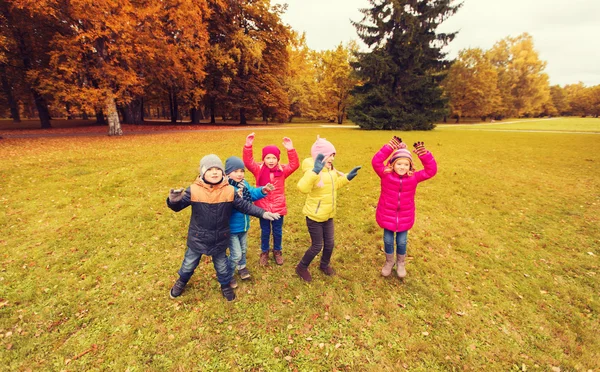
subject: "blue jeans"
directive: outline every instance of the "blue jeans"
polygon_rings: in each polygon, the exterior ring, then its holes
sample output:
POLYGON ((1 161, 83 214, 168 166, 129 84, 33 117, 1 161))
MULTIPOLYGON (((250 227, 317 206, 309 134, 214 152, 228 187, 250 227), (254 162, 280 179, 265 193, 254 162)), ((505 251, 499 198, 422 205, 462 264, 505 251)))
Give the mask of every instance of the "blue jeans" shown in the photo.
POLYGON ((406 254, 407 247, 407 243, 408 231, 398 232, 394 232, 390 230, 384 229, 384 234, 383 238, 384 242, 384 249, 386 254, 394 254, 394 240, 397 247, 397 253, 402 255, 406 254), (395 234, 395 239, 393 238, 395 234))
MULTIPOLYGON (((224 251, 212 256, 213 265, 217 275, 218 282, 223 286, 227 285, 231 282, 233 275, 233 271, 229 268, 226 252, 224 251)), ((181 267, 178 272, 181 280, 186 283, 189 281, 200 261, 202 254, 193 250, 188 247, 185 253, 181 267)))
POLYGON ((267 252, 270 248, 270 242, 271 230, 273 235, 273 249, 280 251, 282 250, 282 228, 283 224, 284 216, 281 216, 279 220, 271 221, 263 219, 260 219, 261 235, 261 248, 262 252, 267 252))
POLYGON ((247 232, 243 232, 239 233, 234 233, 230 235, 230 246, 229 265, 233 273, 237 269, 242 269, 246 267, 247 243, 247 232))

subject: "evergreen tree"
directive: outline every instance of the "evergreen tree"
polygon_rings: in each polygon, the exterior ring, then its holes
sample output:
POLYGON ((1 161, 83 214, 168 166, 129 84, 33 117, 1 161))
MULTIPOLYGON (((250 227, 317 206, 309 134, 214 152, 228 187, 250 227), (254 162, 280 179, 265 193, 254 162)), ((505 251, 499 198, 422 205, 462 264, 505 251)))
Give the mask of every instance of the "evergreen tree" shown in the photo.
POLYGON ((429 130, 435 128, 433 123, 443 118, 447 111, 447 100, 443 98, 440 83, 445 76, 450 65, 441 49, 455 37, 456 33, 435 33, 436 28, 445 20, 459 9, 462 3, 455 5, 453 0, 368 0, 372 7, 359 10, 364 15, 361 22, 353 22, 359 36, 370 49, 369 53, 357 53, 357 60, 354 67, 362 84, 354 89, 354 103, 349 110, 349 118, 363 128, 372 129, 429 130))

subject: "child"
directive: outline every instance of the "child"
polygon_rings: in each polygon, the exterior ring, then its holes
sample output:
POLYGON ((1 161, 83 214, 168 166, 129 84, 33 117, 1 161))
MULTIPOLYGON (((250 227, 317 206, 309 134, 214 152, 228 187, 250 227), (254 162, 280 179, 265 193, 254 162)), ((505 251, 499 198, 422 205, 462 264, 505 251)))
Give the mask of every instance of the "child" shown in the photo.
MULTIPOLYGON (((247 232, 250 226, 250 219, 248 215, 234 209, 230 218, 230 246, 229 265, 235 274, 236 267, 242 280, 246 280, 250 278, 250 274, 246 266, 247 240, 247 232)), ((274 189, 273 185, 269 183, 267 185, 256 188, 250 186, 244 178, 245 174, 245 170, 243 162, 239 157, 232 156, 227 159, 225 165, 225 172, 228 177, 229 184, 233 186, 237 194, 245 200, 251 202, 264 198, 268 193, 274 189)), ((233 287, 237 286, 234 279, 233 287)))
POLYGON ((264 186, 271 182, 276 188, 264 198, 256 202, 256 205, 270 212, 278 213, 282 218, 272 221, 260 219, 261 235, 261 252, 259 260, 261 266, 267 265, 270 246, 271 231, 273 236, 273 256, 276 264, 283 265, 282 248, 282 229, 284 217, 287 213, 285 194, 285 179, 293 173, 299 166, 299 161, 297 153, 293 146, 292 141, 286 137, 283 138, 283 145, 286 149, 288 154, 289 164, 280 164, 280 150, 274 145, 265 146, 262 150, 262 163, 254 162, 252 145, 255 137, 255 133, 251 133, 247 137, 243 152, 243 158, 245 166, 252 172, 256 180, 256 186, 264 186))
POLYGON ((396 271, 399 278, 406 277, 405 262, 408 231, 413 227, 415 216, 415 203, 414 198, 417 184, 432 177, 437 173, 437 165, 433 156, 424 146, 423 142, 414 143, 415 151, 425 169, 415 172, 411 154, 399 137, 395 137, 378 151, 372 159, 372 166, 381 180, 381 190, 376 212, 376 220, 380 227, 384 229, 384 245, 386 260, 381 272, 384 277, 390 276, 394 263, 394 239, 397 247, 396 271))
POLYGON ((318 136, 316 141, 311 147, 311 157, 304 160, 302 165, 305 173, 298 183, 298 189, 307 196, 303 209, 303 213, 306 217, 306 222, 311 239, 311 245, 296 267, 296 273, 308 283, 313 279, 307 268, 318 253, 323 249, 319 269, 326 275, 331 276, 335 274, 334 269, 329 265, 334 246, 334 219, 336 212, 337 189, 347 184, 356 176, 360 166, 354 168, 346 175, 334 169, 333 163, 336 150, 330 142, 318 136))
POLYGON ((230 284, 232 280, 233 273, 228 264, 226 250, 230 240, 230 232, 229 221, 234 207, 244 213, 271 220, 279 219, 279 214, 267 212, 240 197, 234 191, 234 187, 230 185, 224 175, 223 165, 220 159, 213 153, 202 158, 200 162, 199 175, 193 184, 186 189, 171 190, 167 199, 167 204, 169 208, 177 212, 191 205, 192 209, 187 238, 187 247, 181 267, 178 272, 179 278, 170 291, 170 297, 175 298, 181 295, 187 283, 198 265, 203 254, 211 256, 223 296, 229 301, 235 300, 235 294, 230 284))

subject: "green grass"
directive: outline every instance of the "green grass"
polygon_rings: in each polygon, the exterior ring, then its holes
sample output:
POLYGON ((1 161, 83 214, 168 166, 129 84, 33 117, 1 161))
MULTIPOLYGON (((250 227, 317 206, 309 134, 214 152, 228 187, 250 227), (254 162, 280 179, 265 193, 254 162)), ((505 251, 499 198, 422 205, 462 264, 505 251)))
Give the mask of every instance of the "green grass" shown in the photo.
POLYGON ((182 297, 173 301, 167 296, 184 253, 189 209, 175 214, 164 205, 169 188, 186 186, 193 180, 200 157, 208 153, 240 156, 246 132, 193 132, 121 137, 6 139, 0 141, 0 342, 0 365, 9 370, 353 370, 552 370, 600 370, 599 282, 600 210, 600 138, 596 135, 469 131, 447 128, 430 132, 391 133, 341 129, 290 129, 257 131, 255 154, 266 144, 280 144, 284 135, 292 138, 301 158, 306 157, 317 133, 333 142, 337 148, 336 167, 345 171, 362 164, 358 177, 339 193, 335 248, 332 263, 339 275, 325 278, 312 264, 313 282, 305 285, 294 273, 294 267, 310 243, 301 209, 305 198, 294 188, 301 174, 296 172, 287 180, 288 213, 284 226, 284 266, 258 267, 259 225, 253 220, 248 258, 253 280, 240 283, 235 303, 227 303, 220 294, 210 259, 203 259, 182 297), (379 189, 378 179, 370 167, 371 156, 395 133, 410 143, 422 139, 438 160, 439 175, 420 185, 417 194, 417 221, 409 236, 407 279, 382 278, 379 272, 384 261, 382 233, 374 218, 379 189))
POLYGON ((554 118, 532 119, 509 119, 492 123, 465 124, 453 125, 455 124, 437 125, 441 129, 450 129, 454 130, 458 129, 479 130, 503 130, 507 131, 518 130, 543 131, 589 132, 600 132, 600 118, 554 118))

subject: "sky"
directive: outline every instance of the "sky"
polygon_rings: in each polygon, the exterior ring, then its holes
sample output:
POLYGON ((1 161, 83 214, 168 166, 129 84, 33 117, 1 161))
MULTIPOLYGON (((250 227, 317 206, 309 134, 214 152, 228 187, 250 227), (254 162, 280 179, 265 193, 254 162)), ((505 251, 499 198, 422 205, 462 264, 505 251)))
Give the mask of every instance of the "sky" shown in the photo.
MULTIPOLYGON (((551 85, 564 85, 582 82, 587 86, 600 85, 600 77, 600 0, 464 0, 462 8, 438 27, 437 32, 449 32, 458 31, 458 35, 445 50, 450 58, 455 58, 459 50, 477 47, 486 50, 492 48, 495 43, 509 36, 515 37, 527 31, 533 38, 534 44, 541 60, 548 62, 545 71, 549 76, 551 85)), ((272 3, 288 3, 288 8, 283 17, 283 22, 288 24, 297 32, 305 32, 308 47, 314 50, 332 49, 341 43, 345 44, 352 40, 359 40, 355 28, 351 25, 350 20, 359 21, 363 18, 358 9, 370 7, 368 0, 272 0, 272 3)))

